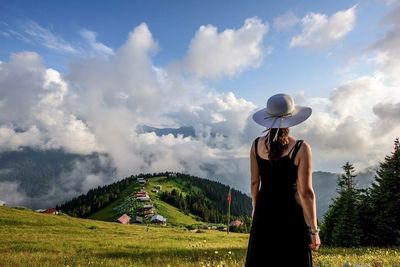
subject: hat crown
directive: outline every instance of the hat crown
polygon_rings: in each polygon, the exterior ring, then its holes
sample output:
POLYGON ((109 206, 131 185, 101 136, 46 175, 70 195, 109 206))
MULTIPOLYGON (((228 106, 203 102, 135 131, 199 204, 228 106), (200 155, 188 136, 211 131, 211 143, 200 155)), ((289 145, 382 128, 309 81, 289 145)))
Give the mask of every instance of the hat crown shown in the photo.
POLYGON ((275 116, 282 116, 290 114, 295 110, 294 100, 293 99, 290 95, 284 94, 277 94, 270 97, 267 102, 266 111, 269 114, 275 116))

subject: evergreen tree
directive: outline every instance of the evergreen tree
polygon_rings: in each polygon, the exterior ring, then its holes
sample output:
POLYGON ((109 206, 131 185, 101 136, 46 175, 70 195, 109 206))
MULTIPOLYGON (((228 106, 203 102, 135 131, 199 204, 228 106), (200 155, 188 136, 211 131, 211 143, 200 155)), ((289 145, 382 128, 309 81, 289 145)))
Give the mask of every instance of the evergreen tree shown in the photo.
POLYGON ((360 241, 363 246, 373 246, 375 242, 374 243, 376 232, 376 228, 374 225, 374 218, 376 217, 375 206, 371 197, 371 188, 361 189, 361 199, 359 208, 360 212, 361 231, 362 233, 361 239, 360 241))
POLYGON ((375 229, 372 233, 373 244, 381 246, 400 246, 400 145, 399 138, 396 138, 394 145, 394 150, 390 155, 386 156, 384 161, 380 163, 379 167, 376 174, 374 183, 371 190, 371 204, 375 215, 373 223, 375 229))
POLYGON ((362 233, 360 225, 360 217, 359 208, 361 195, 359 190, 355 188, 355 169, 353 165, 347 162, 342 167, 344 171, 344 174, 340 175, 337 182, 339 195, 333 202, 324 218, 324 223, 321 235, 325 243, 331 245, 348 247, 360 245, 362 233))

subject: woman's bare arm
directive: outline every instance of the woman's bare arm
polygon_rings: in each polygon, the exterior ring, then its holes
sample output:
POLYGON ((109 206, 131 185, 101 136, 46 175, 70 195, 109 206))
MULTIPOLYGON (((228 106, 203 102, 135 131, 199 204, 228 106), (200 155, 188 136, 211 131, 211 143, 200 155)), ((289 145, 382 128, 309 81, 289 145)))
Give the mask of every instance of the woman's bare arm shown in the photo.
POLYGON ((250 184, 251 190, 252 199, 253 213, 254 213, 256 202, 260 184, 260 174, 258 165, 255 152, 255 142, 253 142, 250 153, 250 161, 251 181, 251 186, 250 184))
MULTIPOLYGON (((304 142, 299 152, 298 178, 297 187, 301 203, 307 224, 311 229, 316 230, 317 228, 316 205, 316 199, 312 184, 312 154, 310 146, 304 142)), ((320 241, 318 235, 313 235, 312 242, 312 249, 316 250, 320 244, 320 241)))

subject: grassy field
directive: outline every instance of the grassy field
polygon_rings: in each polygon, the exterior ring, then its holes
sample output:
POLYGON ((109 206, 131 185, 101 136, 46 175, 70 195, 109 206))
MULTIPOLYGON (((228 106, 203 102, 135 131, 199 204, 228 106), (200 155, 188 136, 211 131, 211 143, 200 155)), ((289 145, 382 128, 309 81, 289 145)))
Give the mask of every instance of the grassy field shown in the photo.
MULTIPOLYGON (((232 233, 228 235, 224 232, 207 230, 203 233, 197 233, 191 232, 182 227, 161 227, 141 225, 122 225, 115 223, 73 218, 66 216, 45 215, 26 210, 0 207, 0 266, 126 266, 243 266, 248 238, 247 234, 232 233)), ((400 249, 372 249, 368 248, 354 249, 326 248, 322 247, 318 253, 314 253, 315 266, 342 266, 346 263, 352 264, 346 266, 400 266, 400 249)))

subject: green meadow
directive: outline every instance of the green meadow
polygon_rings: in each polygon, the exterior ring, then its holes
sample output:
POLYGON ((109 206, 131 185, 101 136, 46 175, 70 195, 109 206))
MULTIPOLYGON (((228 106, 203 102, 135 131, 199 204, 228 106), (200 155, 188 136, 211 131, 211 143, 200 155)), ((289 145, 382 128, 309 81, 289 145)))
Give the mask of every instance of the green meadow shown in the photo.
MULTIPOLYGON (((148 225, 121 225, 116 223, 74 218, 64 215, 49 215, 39 214, 29 210, 4 207, 0 207, 0 266, 126 266, 243 266, 248 238, 248 234, 229 233, 213 230, 205 230, 199 233, 192 232, 183 227, 167 227, 148 225)), ((383 249, 369 248, 346 249, 321 247, 319 252, 314 252, 314 266, 321 266, 378 266, 400 266, 400 248, 383 249)))

